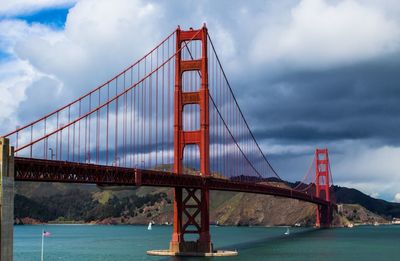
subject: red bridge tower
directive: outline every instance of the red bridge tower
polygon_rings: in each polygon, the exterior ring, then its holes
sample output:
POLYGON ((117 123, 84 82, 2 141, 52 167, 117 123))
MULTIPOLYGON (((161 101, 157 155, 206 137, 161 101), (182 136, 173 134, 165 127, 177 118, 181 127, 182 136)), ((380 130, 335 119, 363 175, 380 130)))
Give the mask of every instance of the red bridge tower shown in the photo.
MULTIPOLYGON (((329 164, 328 149, 316 149, 315 153, 316 167, 316 196, 324 199, 329 202, 331 201, 330 196, 330 186, 329 182, 330 178, 330 171, 329 164)), ((316 222, 316 227, 330 227, 332 220, 332 209, 331 205, 325 206, 317 205, 316 222)))
MULTIPOLYGON (((207 29, 205 24, 201 30, 195 30, 183 31, 178 28, 176 32, 176 49, 178 52, 176 56, 175 67, 174 119, 174 172, 178 175, 182 173, 182 167, 184 151, 186 145, 197 145, 200 153, 200 172, 202 176, 206 177, 210 175, 209 164, 209 100, 207 54, 207 29), (192 131, 183 131, 183 112, 184 106, 190 104, 198 104, 200 108, 200 129, 192 131), (183 73, 190 71, 197 71, 201 77, 201 83, 200 90, 196 92, 183 92, 182 79, 183 73), (201 41, 201 58, 193 60, 182 60, 182 51, 185 47, 186 41, 201 41)), ((191 188, 174 188, 174 219, 172 239, 170 243, 170 252, 198 252, 209 253, 213 251, 209 229, 209 192, 208 188, 199 189, 191 188), (185 241, 185 235, 192 234, 198 235, 197 241, 185 241)))

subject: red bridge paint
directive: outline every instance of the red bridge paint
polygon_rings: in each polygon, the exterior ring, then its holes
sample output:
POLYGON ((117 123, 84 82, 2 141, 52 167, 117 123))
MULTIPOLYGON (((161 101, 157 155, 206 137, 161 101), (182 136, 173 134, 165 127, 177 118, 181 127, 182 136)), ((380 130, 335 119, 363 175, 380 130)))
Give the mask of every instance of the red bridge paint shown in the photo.
MULTIPOLYGON (((329 183, 330 179, 330 169, 328 153, 328 149, 316 149, 315 153, 316 167, 316 182, 315 180, 316 188, 316 197, 321 198, 322 196, 328 202, 330 202, 330 187, 329 183)), ((332 217, 332 211, 330 205, 325 206, 319 205, 317 209, 316 220, 316 226, 318 227, 322 226, 325 227, 330 226, 332 217)))
POLYGON ((198 189, 207 188, 213 190, 255 193, 295 199, 315 204, 321 206, 334 207, 335 204, 310 194, 301 192, 294 190, 261 183, 250 183, 242 181, 236 181, 212 177, 206 177, 195 175, 180 174, 176 175, 175 173, 152 170, 127 168, 121 167, 99 165, 50 160, 45 160, 15 157, 15 181, 72 183, 87 184, 134 186, 148 186, 190 188, 194 188, 198 189))
MULTIPOLYGON (((175 83, 174 106, 174 173, 181 176, 182 170, 182 163, 184 156, 184 150, 186 145, 197 145, 200 153, 200 176, 206 178, 210 176, 209 161, 209 103, 207 45, 207 29, 204 25, 203 29, 196 30, 182 31, 179 27, 176 32, 176 50, 178 50, 175 63, 175 83), (189 104, 198 104, 200 109, 200 130, 183 131, 183 116, 184 106, 189 104), (182 77, 184 72, 192 71, 197 72, 201 80, 201 85, 199 91, 195 92, 183 92, 183 84, 182 77), (192 59, 182 59, 182 49, 186 41, 192 41, 195 40, 201 41, 201 55, 200 59, 192 59)), ((209 189, 207 185, 200 188, 186 187, 176 187, 174 193, 174 209, 173 232, 170 248, 171 252, 213 252, 209 228, 209 189), (198 234, 198 240, 194 242, 189 243, 185 241, 185 234, 198 234), (184 196, 183 189, 186 192, 184 196)))

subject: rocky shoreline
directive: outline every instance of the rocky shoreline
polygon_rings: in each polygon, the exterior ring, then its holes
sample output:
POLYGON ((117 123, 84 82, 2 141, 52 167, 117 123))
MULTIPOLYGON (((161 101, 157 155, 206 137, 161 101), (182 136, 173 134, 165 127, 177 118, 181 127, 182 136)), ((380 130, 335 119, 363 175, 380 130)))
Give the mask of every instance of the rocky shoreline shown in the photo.
MULTIPOLYGON (((150 222, 160 225, 171 225, 173 218, 173 210, 172 203, 173 193, 172 189, 144 187, 120 190, 100 189, 95 186, 74 186, 25 183, 17 185, 17 194, 15 198, 15 225, 60 224, 139 225, 146 225, 150 222)), ((316 208, 313 204, 296 200, 271 196, 246 193, 212 191, 210 197, 210 223, 229 226, 295 226, 312 227, 315 223, 315 216, 316 208)), ((373 213, 362 206, 357 204, 343 204, 340 208, 340 212, 334 218, 334 226, 343 227, 359 224, 389 224, 389 219, 377 214, 373 213)))
MULTIPOLYGON (((57 224, 62 225, 68 224, 85 225, 146 225, 150 222, 152 222, 156 225, 163 225, 168 226, 172 225, 172 221, 162 221, 158 218, 152 219, 148 219, 129 217, 113 217, 87 222, 80 220, 57 220, 45 222, 29 217, 15 218, 15 225, 41 225, 46 224, 53 225, 57 224)), ((391 224, 391 222, 377 215, 372 213, 358 205, 351 204, 353 205, 342 205, 343 211, 335 215, 334 220, 334 227, 348 227, 364 225, 386 225, 391 224)), ((267 227, 282 226, 305 227, 313 227, 314 223, 310 222, 296 223, 295 224, 291 223, 269 224, 253 222, 251 218, 248 222, 243 222, 243 220, 239 222, 229 222, 221 220, 214 221, 210 224, 221 226, 258 226, 267 227)), ((314 221, 311 217, 308 221, 314 221)))

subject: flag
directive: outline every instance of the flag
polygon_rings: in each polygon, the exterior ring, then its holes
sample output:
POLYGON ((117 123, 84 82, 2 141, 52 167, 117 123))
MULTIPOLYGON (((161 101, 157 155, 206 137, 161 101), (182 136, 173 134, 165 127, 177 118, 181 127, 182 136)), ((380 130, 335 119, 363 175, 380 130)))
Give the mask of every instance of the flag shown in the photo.
POLYGON ((43 231, 43 236, 46 237, 50 237, 51 235, 51 233, 47 231, 43 231))

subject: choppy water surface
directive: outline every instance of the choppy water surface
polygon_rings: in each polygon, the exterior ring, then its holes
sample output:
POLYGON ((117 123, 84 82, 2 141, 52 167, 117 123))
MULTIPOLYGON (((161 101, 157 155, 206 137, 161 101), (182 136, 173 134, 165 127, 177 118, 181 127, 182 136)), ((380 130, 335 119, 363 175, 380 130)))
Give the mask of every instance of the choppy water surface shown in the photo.
MULTIPOLYGON (((400 260, 400 226, 364 226, 360 227, 322 230, 298 228, 291 228, 291 235, 284 236, 285 228, 237 227, 212 227, 212 236, 215 248, 236 249, 240 252, 238 257, 213 258, 213 260, 227 260, 231 261, 244 260, 248 261, 253 260, 400 260)), ((43 228, 53 234, 50 238, 45 238, 45 247, 44 260, 49 261, 92 261, 167 260, 206 260, 206 258, 169 258, 151 257, 146 255, 146 250, 153 249, 167 249, 173 228, 169 226, 153 226, 152 230, 148 231, 146 226, 104 226, 82 225, 52 225, 48 226, 14 226, 14 261, 40 261, 41 233, 43 228)))

